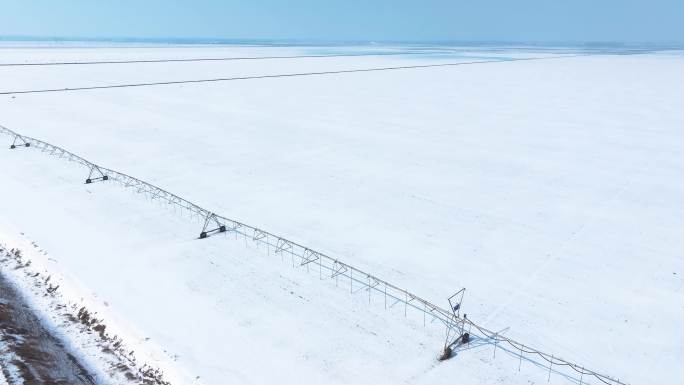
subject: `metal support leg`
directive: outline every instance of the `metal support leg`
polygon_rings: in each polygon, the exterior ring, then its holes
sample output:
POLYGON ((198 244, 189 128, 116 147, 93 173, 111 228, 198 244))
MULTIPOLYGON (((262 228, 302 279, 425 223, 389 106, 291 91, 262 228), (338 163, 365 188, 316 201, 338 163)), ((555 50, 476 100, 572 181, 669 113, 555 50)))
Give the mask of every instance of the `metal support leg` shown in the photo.
POLYGON ((208 213, 205 218, 203 229, 200 234, 199 239, 205 239, 210 235, 214 233, 222 233, 226 231, 226 226, 219 222, 219 221, 215 214, 211 213, 208 213), (214 224, 218 227, 210 229, 209 228, 210 224, 214 224))
POLYGON ((495 340, 494 349, 493 357, 495 360, 496 354, 496 350, 498 342, 498 338, 496 334, 494 336, 495 340))
POLYGON ((89 175, 87 179, 85 181, 86 184, 90 184, 97 180, 105 181, 109 179, 107 175, 102 172, 100 168, 96 166, 92 166, 90 169, 89 175))
POLYGON ((384 307, 386 311, 387 309, 387 284, 385 284, 384 289, 384 307))
POLYGON ((13 143, 10 145, 10 149, 14 149, 18 147, 30 147, 30 143, 28 142, 22 137, 18 135, 16 135, 15 134, 13 143), (22 142, 18 144, 17 141, 18 141, 22 142))

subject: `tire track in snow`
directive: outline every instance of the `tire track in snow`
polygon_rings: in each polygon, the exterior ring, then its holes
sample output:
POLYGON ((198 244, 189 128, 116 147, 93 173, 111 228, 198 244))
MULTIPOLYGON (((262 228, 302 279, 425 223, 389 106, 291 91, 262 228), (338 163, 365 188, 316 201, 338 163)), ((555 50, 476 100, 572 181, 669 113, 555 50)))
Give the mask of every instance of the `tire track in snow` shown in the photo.
POLYGON ((489 315, 485 318, 485 322, 489 322, 496 317, 502 312, 524 292, 533 284, 538 280, 540 274, 560 258, 563 251, 583 234, 588 227, 595 223, 600 213, 604 212, 609 206, 623 194, 631 183, 630 179, 620 188, 600 205, 599 209, 593 213, 589 219, 581 224, 578 229, 568 236, 558 247, 547 254, 546 258, 526 279, 524 283, 516 288, 510 296, 489 315))

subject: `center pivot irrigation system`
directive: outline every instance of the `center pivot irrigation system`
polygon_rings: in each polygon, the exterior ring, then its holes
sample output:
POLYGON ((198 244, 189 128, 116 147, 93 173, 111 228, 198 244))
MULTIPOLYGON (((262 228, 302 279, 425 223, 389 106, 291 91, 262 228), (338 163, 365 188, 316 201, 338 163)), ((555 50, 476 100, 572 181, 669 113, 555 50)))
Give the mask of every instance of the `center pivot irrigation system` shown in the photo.
POLYGON ((508 344, 510 349, 499 348, 519 358, 519 370, 523 359, 534 362, 538 366, 542 366, 533 359, 540 358, 548 364, 548 379, 553 371, 580 384, 591 384, 592 378, 609 385, 628 385, 619 380, 596 372, 558 357, 527 346, 476 324, 465 315, 461 316, 461 309, 465 289, 460 290, 448 298, 449 310, 443 308, 379 278, 324 254, 297 243, 252 226, 218 215, 176 195, 151 184, 120 172, 102 167, 62 148, 37 139, 19 134, 1 125, 0 132, 14 138, 9 149, 32 148, 82 165, 90 171, 84 183, 88 184, 98 181, 113 181, 147 196, 151 199, 165 202, 202 219, 204 224, 198 238, 203 239, 217 233, 233 233, 236 239, 242 236, 246 243, 251 240, 256 246, 265 245, 269 254, 271 249, 284 260, 286 255, 290 257, 293 267, 306 267, 307 271, 318 266, 320 280, 326 278, 335 280, 338 285, 340 280, 348 281, 353 294, 355 284, 357 290, 367 290, 369 304, 372 299, 372 293, 384 296, 384 308, 392 307, 397 304, 403 304, 405 317, 409 308, 422 312, 424 325, 427 318, 441 322, 446 330, 446 339, 440 359, 448 359, 459 346, 470 343, 472 330, 478 333, 484 344, 494 344, 494 353, 500 344, 508 344), (575 372, 575 376, 571 378, 568 371, 560 371, 567 368, 575 372))

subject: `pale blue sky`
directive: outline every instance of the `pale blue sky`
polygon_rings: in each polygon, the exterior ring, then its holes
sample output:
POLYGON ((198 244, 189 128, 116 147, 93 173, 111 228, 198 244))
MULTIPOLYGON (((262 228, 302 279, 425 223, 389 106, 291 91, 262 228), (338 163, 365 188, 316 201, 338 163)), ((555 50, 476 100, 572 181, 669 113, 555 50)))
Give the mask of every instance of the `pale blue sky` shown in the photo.
POLYGON ((95 38, 106 37, 161 38, 169 37, 192 38, 342 40, 370 41, 375 40, 526 41, 549 42, 615 41, 630 42, 684 42, 684 1, 680 0, 468 0, 348 0, 344 1, 330 0, 224 0, 118 0, 0 0, 0 36, 51 36, 95 38))

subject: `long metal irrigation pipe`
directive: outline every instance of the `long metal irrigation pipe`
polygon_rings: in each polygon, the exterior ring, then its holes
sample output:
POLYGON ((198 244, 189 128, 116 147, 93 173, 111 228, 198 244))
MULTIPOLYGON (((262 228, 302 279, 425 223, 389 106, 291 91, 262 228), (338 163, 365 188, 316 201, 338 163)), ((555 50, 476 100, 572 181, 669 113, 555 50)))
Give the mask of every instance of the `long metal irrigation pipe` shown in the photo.
POLYGON ((295 256, 299 259, 298 266, 318 265, 321 280, 325 269, 327 278, 334 278, 338 280, 340 276, 349 279, 351 292, 355 282, 368 289, 370 302, 372 290, 384 295, 386 308, 388 297, 405 305, 405 313, 409 306, 439 320, 451 331, 468 325, 480 332, 487 339, 492 339, 495 343, 506 342, 521 353, 537 355, 549 363, 549 373, 552 366, 567 366, 583 376, 593 377, 608 385, 627 385, 621 381, 588 369, 551 354, 545 353, 489 330, 466 318, 457 317, 452 312, 379 278, 324 254, 297 243, 244 223, 218 215, 187 200, 156 186, 123 173, 94 164, 77 155, 62 148, 37 139, 25 136, 0 125, 0 132, 15 138, 11 147, 33 147, 49 154, 81 164, 90 170, 90 177, 94 174, 101 176, 95 179, 114 180, 129 188, 137 189, 137 192, 148 194, 154 199, 163 200, 204 218, 204 231, 211 222, 229 232, 243 236, 246 242, 249 237, 255 243, 265 245, 281 255, 290 254, 293 266, 295 265, 295 256))
POLYGON ((305 76, 323 76, 356 73, 387 71, 433 68, 438 67, 450 67, 467 65, 525 61, 558 59, 591 55, 589 54, 578 54, 559 56, 504 59, 469 61, 449 63, 424 64, 352 69, 279 74, 242 76, 230 77, 224 77, 204 79, 196 79, 161 81, 104 85, 59 88, 7 91, 0 91, 0 95, 11 95, 41 93, 67 92, 91 90, 110 89, 155 86, 185 84, 204 83, 209 83, 246 80, 300 77, 305 76))
POLYGON ((209 58, 205 57, 191 58, 148 59, 118 60, 83 61, 45 62, 26 62, 0 63, 0 67, 37 66, 56 66, 79 65, 121 64, 163 63, 186 62, 236 61, 251 60, 297 59, 302 58, 330 58, 349 57, 372 56, 422 55, 433 54, 449 54, 449 52, 431 51, 417 51, 383 52, 376 52, 349 54, 322 54, 270 56, 253 56, 231 57, 219 57, 209 58))

